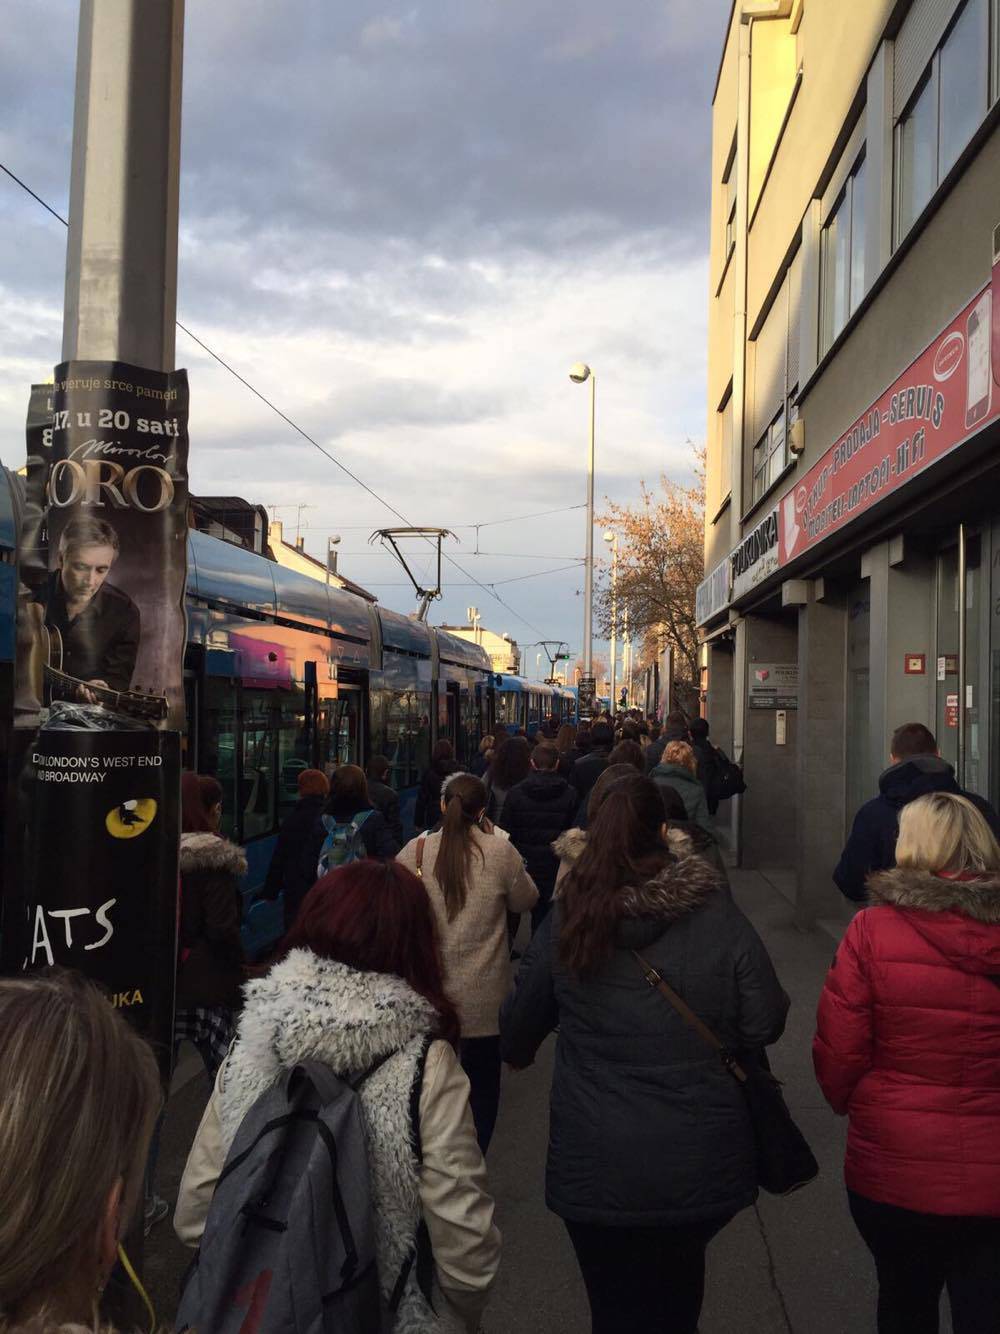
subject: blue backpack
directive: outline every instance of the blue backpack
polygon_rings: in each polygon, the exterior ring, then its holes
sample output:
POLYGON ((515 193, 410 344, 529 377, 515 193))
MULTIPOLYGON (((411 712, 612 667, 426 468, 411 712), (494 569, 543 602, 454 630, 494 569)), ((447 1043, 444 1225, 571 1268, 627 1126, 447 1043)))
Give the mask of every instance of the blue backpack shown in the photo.
POLYGON ((317 869, 317 879, 321 878, 330 871, 364 858, 368 854, 360 831, 373 810, 358 812, 349 822, 339 822, 329 815, 322 815, 322 822, 327 834, 320 851, 317 869))

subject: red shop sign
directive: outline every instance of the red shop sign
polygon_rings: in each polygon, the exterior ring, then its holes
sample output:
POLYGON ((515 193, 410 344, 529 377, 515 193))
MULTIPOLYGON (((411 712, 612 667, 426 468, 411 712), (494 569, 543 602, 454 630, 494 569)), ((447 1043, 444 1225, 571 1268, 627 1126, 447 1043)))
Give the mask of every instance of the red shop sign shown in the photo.
POLYGON ((812 548, 862 514, 1000 415, 1000 392, 995 393, 991 365, 991 288, 986 287, 780 501, 779 563, 784 564, 812 548))

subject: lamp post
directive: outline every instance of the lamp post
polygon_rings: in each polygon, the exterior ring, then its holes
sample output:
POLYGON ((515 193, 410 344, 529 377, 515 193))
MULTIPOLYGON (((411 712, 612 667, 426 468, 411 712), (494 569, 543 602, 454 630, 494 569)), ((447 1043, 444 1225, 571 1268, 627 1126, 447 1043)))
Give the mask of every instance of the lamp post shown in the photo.
POLYGON ((604 532, 603 537, 604 542, 610 546, 612 555, 612 567, 611 590, 612 597, 610 647, 610 690, 612 702, 612 713, 615 709, 617 674, 617 572, 618 534, 609 530, 604 532))
POLYGON ((589 678, 593 675, 592 640, 593 560, 594 490, 596 387, 596 376, 586 363, 576 363, 570 368, 569 377, 575 383, 582 384, 589 379, 591 388, 587 493, 585 582, 584 633, 583 656, 584 662, 584 675, 589 678))

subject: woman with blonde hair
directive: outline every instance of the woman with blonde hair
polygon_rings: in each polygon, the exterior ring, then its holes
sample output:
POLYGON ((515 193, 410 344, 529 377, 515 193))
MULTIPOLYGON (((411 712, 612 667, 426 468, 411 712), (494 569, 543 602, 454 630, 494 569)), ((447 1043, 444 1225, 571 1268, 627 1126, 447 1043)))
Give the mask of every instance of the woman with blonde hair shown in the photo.
POLYGON ((119 1242, 131 1224, 140 1201, 148 1144, 162 1098, 154 1055, 91 982, 68 971, 47 976, 0 980, 0 1259, 0 1330, 41 1321, 47 1327, 70 1324, 96 1328, 101 1294, 117 1259, 119 1242))
POLYGON ((442 823, 440 831, 417 837, 399 852, 398 861, 423 878, 436 917, 444 967, 445 988, 458 1009, 461 1035, 460 1059, 471 1084, 470 1102, 481 1149, 485 1153, 493 1133, 498 1110, 501 1069, 498 1012, 512 980, 506 914, 528 912, 537 902, 538 890, 525 869, 522 858, 509 841, 484 830, 487 795, 484 783, 470 774, 451 777, 441 799, 442 823))
POLYGON ((845 1175, 851 1214, 875 1261, 879 1284, 878 1334, 920 1334, 937 1330, 940 1295, 947 1288, 955 1334, 982 1334, 1000 1329, 1000 931, 1000 848, 980 812, 966 797, 939 791, 912 801, 901 810, 895 868, 870 876, 867 887, 872 906, 855 916, 839 948, 820 999, 813 1053, 817 1077, 829 1105, 849 1118, 845 1175))
POLYGON ((693 747, 685 740, 672 740, 667 743, 660 760, 651 771, 649 776, 661 787, 671 787, 677 791, 683 800, 688 820, 693 821, 709 833, 713 832, 705 790, 697 775, 697 760, 693 747))

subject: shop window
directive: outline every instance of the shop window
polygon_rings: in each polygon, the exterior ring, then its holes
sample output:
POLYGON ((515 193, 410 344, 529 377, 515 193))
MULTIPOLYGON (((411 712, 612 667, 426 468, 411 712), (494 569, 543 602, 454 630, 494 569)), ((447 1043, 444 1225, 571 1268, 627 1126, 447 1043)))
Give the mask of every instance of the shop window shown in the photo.
POLYGON ((785 410, 783 406, 753 449, 753 502, 758 502, 777 480, 787 463, 787 440, 785 424, 785 410))
POLYGON ((863 155, 852 171, 823 228, 821 243, 821 353, 825 353, 836 339, 862 298, 865 288, 865 160, 863 155))
POLYGON ((989 104, 989 0, 965 0, 958 10, 897 123, 895 143, 896 244, 904 238, 981 123, 989 104))

